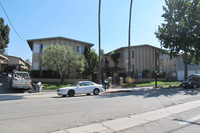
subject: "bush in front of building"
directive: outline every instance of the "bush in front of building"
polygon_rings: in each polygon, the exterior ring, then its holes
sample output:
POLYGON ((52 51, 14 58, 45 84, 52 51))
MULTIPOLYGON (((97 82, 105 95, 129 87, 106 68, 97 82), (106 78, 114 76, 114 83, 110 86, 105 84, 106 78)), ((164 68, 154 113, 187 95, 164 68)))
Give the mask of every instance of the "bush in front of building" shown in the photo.
POLYGON ((32 70, 31 73, 31 78, 59 78, 59 76, 57 72, 50 70, 43 70, 41 75, 40 73, 40 70, 32 70), (40 77, 41 76, 43 77, 40 77))

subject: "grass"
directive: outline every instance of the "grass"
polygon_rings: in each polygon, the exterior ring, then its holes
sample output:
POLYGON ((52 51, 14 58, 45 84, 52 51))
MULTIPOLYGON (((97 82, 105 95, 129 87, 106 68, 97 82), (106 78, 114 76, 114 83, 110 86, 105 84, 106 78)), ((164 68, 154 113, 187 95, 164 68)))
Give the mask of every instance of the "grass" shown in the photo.
POLYGON ((67 87, 71 86, 73 84, 65 84, 61 85, 57 83, 43 83, 42 86, 43 84, 43 88, 41 89, 46 90, 57 90, 58 88, 67 87))
MULTIPOLYGON (((132 85, 134 85, 138 87, 141 86, 151 86, 155 85, 155 81, 151 82, 145 83, 136 83, 132 85)), ((158 80, 157 85, 167 85, 165 86, 170 85, 172 86, 173 85, 180 85, 176 82, 167 82, 159 81, 158 80)))
MULTIPOLYGON (((57 83, 45 83, 41 84, 43 85, 43 90, 57 90, 59 88, 71 86, 73 84, 67 84, 61 85, 57 83)), ((180 84, 176 82, 168 82, 158 81, 157 84, 159 86, 163 86, 161 87, 166 88, 170 86, 171 84, 171 87, 178 87, 180 84)), ((143 86, 154 86, 155 84, 155 82, 150 82, 146 83, 135 83, 132 85, 138 87, 143 86)))

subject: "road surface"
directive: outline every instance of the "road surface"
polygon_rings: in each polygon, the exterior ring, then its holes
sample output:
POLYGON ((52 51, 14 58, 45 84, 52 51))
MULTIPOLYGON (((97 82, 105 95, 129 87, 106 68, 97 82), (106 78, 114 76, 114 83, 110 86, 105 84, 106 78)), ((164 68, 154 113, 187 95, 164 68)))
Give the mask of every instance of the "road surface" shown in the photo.
MULTIPOLYGON (((175 89, 158 89, 142 88, 132 92, 114 93, 110 93, 104 94, 97 96, 88 96, 84 95, 72 97, 66 97, 66 98, 54 96, 50 97, 38 98, 33 98, 27 99, 19 98, 16 100, 8 100, 0 101, 0 132, 5 133, 9 133, 13 132, 18 133, 43 133, 78 127, 107 121, 126 117, 165 108, 179 104, 185 103, 193 101, 200 99, 200 89, 187 89, 185 90, 181 88, 175 89)), ((153 125, 152 131, 156 131, 156 128, 159 128, 160 122, 156 122, 151 124, 153 125)), ((128 129, 123 131, 125 132, 140 131, 139 126, 137 129, 133 128, 128 129)), ((191 111, 196 113, 193 117, 200 115, 198 107, 196 110, 191 111)), ((161 120, 161 122, 172 122, 170 118, 161 120)), ((144 125, 140 127, 144 126, 148 127, 149 122, 144 125)), ((181 116, 179 120, 185 120, 181 116)), ((174 126, 170 130, 175 131, 174 126)), ((185 131, 190 130, 189 126, 185 131)), ((146 132, 146 130, 141 130, 141 132, 146 132)), ((194 125, 195 129, 199 126, 194 125)), ((179 118, 178 116, 173 118, 179 118)))

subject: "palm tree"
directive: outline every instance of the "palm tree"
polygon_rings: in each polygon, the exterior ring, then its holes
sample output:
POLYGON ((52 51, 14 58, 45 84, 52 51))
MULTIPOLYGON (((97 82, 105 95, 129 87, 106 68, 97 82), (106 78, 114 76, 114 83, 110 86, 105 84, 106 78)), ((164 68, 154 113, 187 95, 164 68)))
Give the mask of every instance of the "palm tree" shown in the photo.
POLYGON ((131 0, 130 4, 130 8, 129 21, 129 26, 128 39, 128 72, 127 76, 130 77, 130 39, 131 25, 131 19, 132 5, 132 0, 131 0))
POLYGON ((101 83, 101 33, 100 28, 101 30, 100 23, 100 18, 101 4, 101 0, 99 0, 99 5, 98 18, 98 26, 99 40, 99 69, 98 82, 101 83))

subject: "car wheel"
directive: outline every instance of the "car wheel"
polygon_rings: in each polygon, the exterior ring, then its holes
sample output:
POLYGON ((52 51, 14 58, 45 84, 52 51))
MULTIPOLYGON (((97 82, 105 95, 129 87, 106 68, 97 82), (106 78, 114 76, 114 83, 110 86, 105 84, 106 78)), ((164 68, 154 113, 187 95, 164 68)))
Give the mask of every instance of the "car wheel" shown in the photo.
POLYGON ((62 95, 62 97, 66 97, 68 95, 62 95))
POLYGON ((197 85, 195 84, 193 84, 193 88, 197 88, 197 85))
POLYGON ((87 95, 90 95, 90 93, 87 93, 87 95))
POLYGON ((99 93, 99 89, 94 89, 93 93, 94 95, 98 95, 99 93))
POLYGON ((70 97, 73 97, 75 94, 74 90, 70 90, 68 93, 69 98, 70 97))

